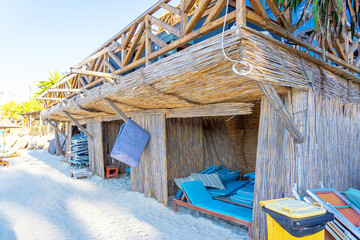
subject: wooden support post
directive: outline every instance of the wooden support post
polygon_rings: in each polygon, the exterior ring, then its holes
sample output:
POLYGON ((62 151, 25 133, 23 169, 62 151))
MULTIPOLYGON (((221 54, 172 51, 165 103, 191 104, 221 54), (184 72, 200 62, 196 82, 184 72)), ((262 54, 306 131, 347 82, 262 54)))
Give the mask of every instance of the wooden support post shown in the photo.
POLYGON ((121 36, 121 64, 120 68, 124 67, 125 66, 124 61, 126 57, 126 52, 125 45, 126 37, 125 33, 122 33, 121 36))
POLYGON ((145 19, 145 51, 145 66, 148 66, 150 62, 149 60, 149 56, 151 53, 151 42, 149 36, 150 31, 151 33, 151 24, 147 16, 145 19))
POLYGON ((42 118, 44 121, 51 125, 54 129, 55 130, 62 135, 67 139, 68 137, 65 133, 58 128, 57 125, 56 125, 48 120, 49 119, 43 118, 42 118))
POLYGON ((246 25, 246 0, 237 0, 236 3, 236 25, 239 26, 237 27, 246 25))
POLYGON ((268 83, 264 82, 256 81, 257 84, 274 109, 275 109, 281 120, 296 143, 300 144, 300 143, 304 142, 304 139, 301 133, 290 115, 276 91, 272 85, 268 83))
POLYGON ((82 127, 80 123, 67 112, 63 110, 62 111, 71 121, 72 122, 82 131, 90 138, 93 139, 93 136, 83 127, 82 127))
POLYGON ((185 12, 186 5, 187 1, 185 0, 181 0, 180 9, 180 33, 181 37, 183 37, 185 33, 185 29, 188 22, 188 13, 185 12))
POLYGON ((91 123, 87 124, 87 128, 91 133, 94 137, 88 140, 89 152, 89 163, 90 171, 99 176, 103 178, 105 177, 105 165, 104 156, 103 141, 103 137, 102 122, 94 122, 96 123, 91 123))
POLYGON ((104 98, 103 99, 118 115, 125 121, 123 122, 127 122, 128 118, 113 102, 110 99, 104 98))

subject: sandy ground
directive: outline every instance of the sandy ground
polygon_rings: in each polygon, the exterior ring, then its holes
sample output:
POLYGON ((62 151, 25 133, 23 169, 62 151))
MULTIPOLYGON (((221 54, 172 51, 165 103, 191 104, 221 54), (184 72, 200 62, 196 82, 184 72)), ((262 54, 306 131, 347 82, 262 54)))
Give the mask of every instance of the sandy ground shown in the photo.
POLYGON ((21 158, 9 159, 10 164, 9 168, 0 167, 0 240, 25 239, 102 239, 231 239, 247 239, 247 231, 240 226, 200 215, 195 212, 180 208, 178 213, 172 213, 171 208, 167 208, 153 199, 147 198, 139 193, 131 192, 129 179, 125 175, 118 179, 103 180, 99 177, 95 176, 90 179, 76 181, 68 177, 71 169, 67 164, 60 162, 60 157, 52 156, 45 150, 23 152, 21 158))

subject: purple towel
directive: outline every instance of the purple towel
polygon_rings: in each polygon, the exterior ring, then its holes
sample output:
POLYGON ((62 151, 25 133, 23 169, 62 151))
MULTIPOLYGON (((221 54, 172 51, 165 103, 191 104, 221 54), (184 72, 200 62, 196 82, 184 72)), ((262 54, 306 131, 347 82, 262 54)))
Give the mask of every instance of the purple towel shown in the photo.
POLYGON ((124 128, 119 134, 111 152, 111 157, 128 165, 132 167, 136 167, 140 159, 142 153, 150 137, 149 133, 147 132, 129 118, 124 128))

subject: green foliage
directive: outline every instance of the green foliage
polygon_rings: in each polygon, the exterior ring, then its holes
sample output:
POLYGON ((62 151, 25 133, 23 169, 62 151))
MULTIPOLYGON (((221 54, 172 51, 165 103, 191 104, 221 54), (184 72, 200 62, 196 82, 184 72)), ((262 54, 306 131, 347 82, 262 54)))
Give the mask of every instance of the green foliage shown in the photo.
POLYGON ((305 16, 310 7, 313 12, 313 18, 316 31, 319 31, 326 36, 333 36, 333 38, 340 38, 343 33, 343 30, 346 28, 347 20, 349 20, 352 37, 354 34, 355 30, 358 30, 360 25, 360 5, 359 0, 276 0, 280 9, 284 11, 291 7, 292 11, 296 12, 301 10, 301 16, 298 22, 299 24, 305 16))
POLYGON ((38 86, 38 92, 35 93, 35 97, 36 97, 40 95, 44 92, 49 88, 52 86, 62 78, 63 78, 64 75, 60 73, 60 72, 56 70, 56 71, 52 72, 54 73, 49 72, 49 78, 48 76, 47 80, 42 80, 38 81, 37 88, 38 86))
POLYGON ((29 112, 40 110, 42 109, 41 103, 37 100, 33 99, 32 100, 21 103, 17 103, 13 101, 5 104, 2 107, 1 105, 2 115, 5 117, 11 119, 18 119, 21 113, 22 114, 29 112))

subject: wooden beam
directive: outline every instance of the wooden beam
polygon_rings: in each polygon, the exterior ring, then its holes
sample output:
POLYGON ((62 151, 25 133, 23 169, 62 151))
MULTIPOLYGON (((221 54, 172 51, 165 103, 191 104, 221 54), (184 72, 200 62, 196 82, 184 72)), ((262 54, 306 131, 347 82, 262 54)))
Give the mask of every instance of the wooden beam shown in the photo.
POLYGON ((66 98, 52 97, 38 97, 35 99, 42 100, 46 100, 57 101, 61 101, 65 99, 66 98))
POLYGON ((120 67, 123 67, 124 65, 124 63, 123 62, 127 54, 127 52, 125 48, 122 46, 124 45, 126 40, 126 36, 124 32, 121 36, 121 57, 122 63, 120 67))
POLYGON ((166 3, 161 3, 160 6, 170 12, 171 12, 176 15, 181 16, 181 12, 180 9, 177 8, 170 5, 166 3))
POLYGON ((123 66, 125 66, 130 62, 131 58, 137 47, 140 40, 144 33, 145 29, 146 22, 142 22, 136 35, 132 45, 131 46, 128 53, 123 62, 123 66))
POLYGON ((49 92, 77 92, 81 91, 81 89, 49 89, 49 92))
POLYGON ((126 37, 126 39, 124 43, 123 45, 122 43, 122 48, 125 50, 127 50, 128 46, 131 41, 131 40, 133 37, 138 26, 138 23, 135 23, 130 29, 126 37))
POLYGON ((99 77, 102 77, 108 79, 119 79, 121 76, 110 73, 100 72, 93 71, 80 69, 76 69, 72 68, 71 71, 72 73, 84 75, 99 77))
POLYGON ((105 59, 104 58, 104 62, 107 67, 108 68, 110 72, 114 72, 116 69, 112 66, 110 62, 105 59))
POLYGON ((90 62, 91 61, 96 59, 106 53, 113 50, 116 46, 114 45, 110 45, 112 46, 107 47, 92 55, 86 58, 86 59, 79 63, 73 66, 73 68, 80 68, 84 65, 90 62))
POLYGON ((161 48, 167 46, 167 44, 165 42, 155 35, 153 33, 149 32, 148 35, 149 38, 161 48))
POLYGON ((265 96, 276 111, 283 123, 294 140, 295 142, 299 144, 304 142, 304 139, 301 133, 290 115, 283 103, 281 99, 272 85, 268 83, 259 81, 256 81, 256 83, 265 96))
POLYGON ((170 109, 166 110, 166 118, 179 118, 200 117, 224 116, 243 115, 247 115, 252 113, 252 109, 254 105, 253 103, 218 103, 216 104, 212 104, 195 106, 183 108, 170 109))
POLYGON ((186 26, 185 31, 185 35, 191 32, 194 28, 197 23, 198 23, 211 1, 212 0, 201 0, 201 2, 199 6, 196 10, 192 16, 190 20, 186 26))
POLYGON ((90 138, 93 139, 93 137, 80 123, 67 112, 63 110, 62 111, 71 121, 72 122, 82 131, 90 138))
POLYGON ((111 58, 119 67, 120 69, 122 65, 121 59, 113 52, 112 51, 108 52, 108 53, 111 58))
POLYGON ((151 53, 151 42, 149 36, 150 31, 151 33, 151 23, 150 23, 148 18, 146 18, 145 21, 145 40, 144 38, 145 44, 145 66, 148 66, 150 62, 149 57, 149 56, 151 53))
POLYGON ((238 27, 241 26, 246 25, 246 0, 237 0, 236 3, 236 24, 238 27))
POLYGON ((269 17, 264 8, 262 4, 259 0, 249 0, 251 5, 256 13, 260 16, 266 19, 269 19, 269 17))
POLYGON ((187 0, 181 0, 180 7, 181 14, 180 17, 180 33, 182 38, 185 34, 185 28, 188 22, 188 13, 185 12, 185 11, 187 0))
MULTIPOLYGON (((150 15, 148 15, 148 20, 149 20, 154 24, 160 27, 161 27, 171 33, 179 37, 180 37, 181 33, 180 35, 180 30, 160 20, 150 15)), ((208 1, 210 0, 206 0, 208 1)))
POLYGON ((113 102, 109 99, 105 98, 102 99, 118 114, 126 123, 128 119, 128 118, 113 102))
POLYGON ((135 56, 133 60, 133 62, 135 62, 141 58, 143 51, 144 53, 145 45, 145 38, 141 43, 137 51, 136 52, 135 56))
POLYGON ((62 131, 53 123, 48 120, 49 119, 43 118, 42 119, 53 127, 56 131, 62 135, 67 139, 68 139, 68 136, 62 131))
POLYGON ((203 25, 203 26, 206 25, 211 22, 218 18, 218 17, 225 6, 227 2, 226 0, 218 0, 215 5, 212 9, 210 13, 206 19, 203 25))
POLYGON ((184 11, 185 13, 189 13, 192 8, 196 2, 198 0, 185 0, 185 6, 184 11))

